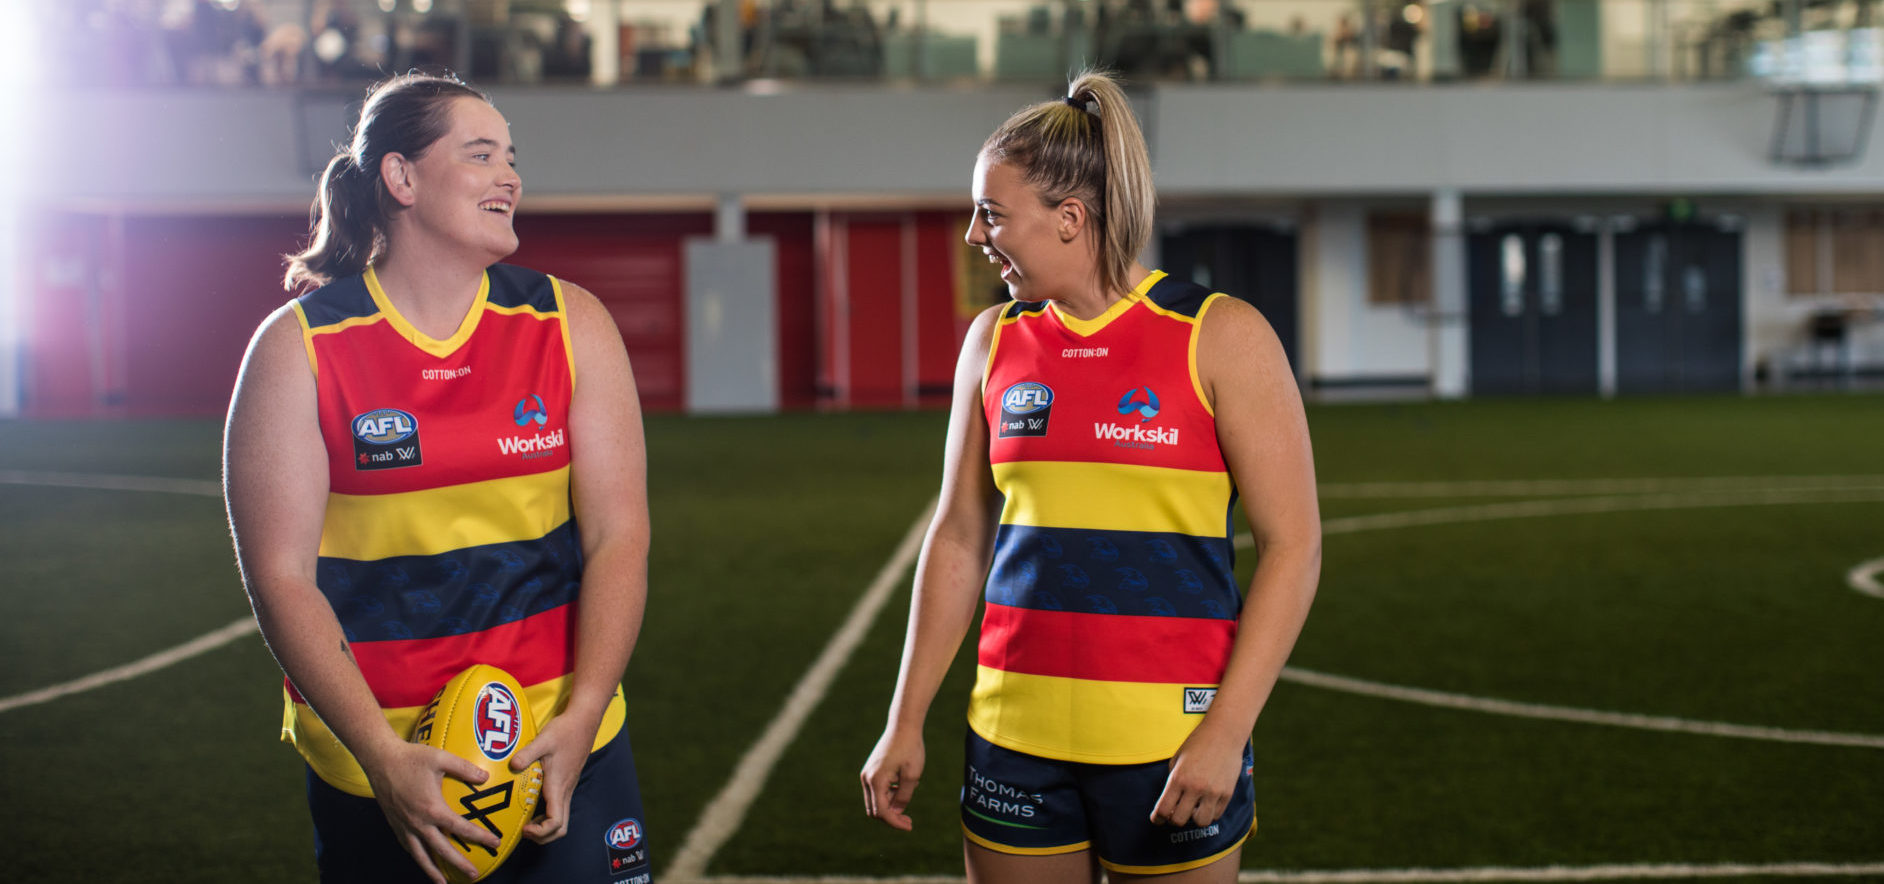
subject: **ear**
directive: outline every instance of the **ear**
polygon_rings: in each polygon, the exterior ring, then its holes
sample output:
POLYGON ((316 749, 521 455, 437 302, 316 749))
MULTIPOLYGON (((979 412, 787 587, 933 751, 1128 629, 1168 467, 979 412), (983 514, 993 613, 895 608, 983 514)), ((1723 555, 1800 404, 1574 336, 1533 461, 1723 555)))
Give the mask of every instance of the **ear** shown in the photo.
POLYGON ((1056 231, 1062 243, 1070 243, 1080 235, 1090 221, 1088 210, 1083 201, 1076 197, 1067 197, 1054 209, 1056 221, 1056 231))
POLYGON ((416 192, 414 184, 414 170, 411 161, 402 154, 390 151, 382 157, 379 172, 382 181, 389 195, 402 207, 410 207, 416 203, 416 192))

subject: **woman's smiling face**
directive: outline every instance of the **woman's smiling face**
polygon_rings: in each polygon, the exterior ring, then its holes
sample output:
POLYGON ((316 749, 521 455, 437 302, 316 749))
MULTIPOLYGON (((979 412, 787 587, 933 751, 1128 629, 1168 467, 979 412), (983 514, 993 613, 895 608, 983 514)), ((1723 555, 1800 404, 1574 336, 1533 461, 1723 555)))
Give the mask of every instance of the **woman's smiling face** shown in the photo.
POLYGON ((1016 300, 1044 301, 1080 274, 1079 268, 1067 265, 1076 252, 1070 252, 1064 214, 1060 207, 1043 204, 1039 190, 1024 179, 1019 169, 1010 163, 991 161, 985 154, 977 159, 971 191, 977 209, 964 239, 1001 266, 1001 277, 1016 300))

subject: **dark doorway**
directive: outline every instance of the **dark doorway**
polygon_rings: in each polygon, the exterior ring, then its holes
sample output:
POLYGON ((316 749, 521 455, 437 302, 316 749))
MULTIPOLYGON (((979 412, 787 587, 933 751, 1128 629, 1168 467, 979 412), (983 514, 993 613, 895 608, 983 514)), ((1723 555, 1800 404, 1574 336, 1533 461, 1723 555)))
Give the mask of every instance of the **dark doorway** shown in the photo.
POLYGON ((1470 234, 1468 248, 1471 389, 1476 394, 1592 394, 1598 392, 1597 236, 1562 222, 1503 222, 1470 234))
POLYGON ((1298 281, 1297 234, 1292 230, 1281 230, 1270 226, 1213 224, 1189 226, 1168 232, 1161 238, 1161 267, 1174 278, 1187 280, 1251 303, 1260 310, 1276 332, 1293 368, 1300 374, 1297 345, 1298 281))
POLYGON ((1615 235, 1617 390, 1622 393, 1732 391, 1741 388, 1742 313, 1741 232, 1705 222, 1657 222, 1615 235))

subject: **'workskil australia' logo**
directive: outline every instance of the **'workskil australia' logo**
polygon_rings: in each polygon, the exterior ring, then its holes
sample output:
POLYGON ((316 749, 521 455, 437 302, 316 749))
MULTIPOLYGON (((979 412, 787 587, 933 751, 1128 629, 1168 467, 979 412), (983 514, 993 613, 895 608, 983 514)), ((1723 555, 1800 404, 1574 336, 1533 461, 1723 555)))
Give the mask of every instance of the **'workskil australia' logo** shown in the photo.
POLYGON ((530 435, 516 434, 499 436, 497 442, 501 453, 505 455, 520 455, 524 460, 548 456, 567 445, 567 438, 563 428, 544 430, 551 418, 541 397, 535 394, 529 394, 518 400, 513 409, 512 421, 518 427, 528 431, 534 426, 538 431, 530 435))
POLYGON ((1094 422, 1095 439, 1111 440, 1116 446, 1149 450, 1164 445, 1177 445, 1179 441, 1179 429, 1166 427, 1154 428, 1146 425, 1160 413, 1160 402, 1156 393, 1150 387, 1134 387, 1122 395, 1117 406, 1118 413, 1124 416, 1139 415, 1136 423, 1094 422))
POLYGON ((1140 417, 1140 423, 1147 422, 1160 412, 1160 404, 1157 395, 1148 387, 1137 387, 1127 391, 1121 398, 1117 410, 1122 415, 1130 415, 1136 412, 1140 417))

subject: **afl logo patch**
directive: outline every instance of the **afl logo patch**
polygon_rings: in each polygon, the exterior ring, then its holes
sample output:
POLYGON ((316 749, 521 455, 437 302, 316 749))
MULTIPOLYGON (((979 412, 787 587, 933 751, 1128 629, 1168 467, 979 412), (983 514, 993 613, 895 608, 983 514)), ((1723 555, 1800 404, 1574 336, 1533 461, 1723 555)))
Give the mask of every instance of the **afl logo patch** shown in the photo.
POLYGON ((620 821, 611 826, 606 834, 606 841, 609 847, 620 850, 627 850, 632 849, 640 844, 642 837, 641 825, 637 819, 629 818, 620 821))
POLYGON ((402 441, 416 434, 416 419, 409 413, 402 410, 382 408, 356 416, 353 420, 353 430, 355 438, 360 441, 383 445, 402 441))
POLYGON ((649 860, 643 826, 637 818, 624 818, 608 828, 604 834, 609 861, 610 880, 624 884, 646 884, 650 879, 647 871, 649 860))
POLYGON ((518 717, 519 710, 517 700, 501 682, 490 682, 479 690, 475 707, 475 738, 480 751, 492 761, 502 761, 509 757, 516 744, 520 729, 518 717))
POLYGON ((397 408, 378 408, 355 416, 350 423, 354 447, 354 464, 357 470, 376 470, 416 466, 422 463, 418 419, 411 413, 397 408))
POLYGON ((1022 415, 1050 408, 1053 398, 1052 390, 1044 385, 1036 382, 1023 382, 1011 386, 1003 393, 1002 402, 1004 412, 1022 415))
POLYGON ((1001 417, 998 429, 998 437, 1043 436, 1047 434, 1054 396, 1052 389, 1038 382, 1024 381, 1010 386, 1001 394, 1001 417))

